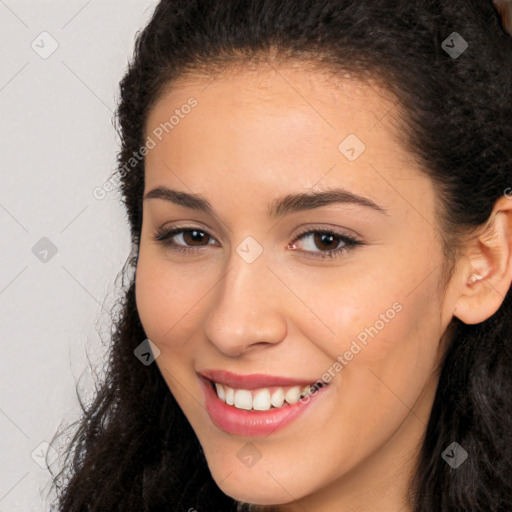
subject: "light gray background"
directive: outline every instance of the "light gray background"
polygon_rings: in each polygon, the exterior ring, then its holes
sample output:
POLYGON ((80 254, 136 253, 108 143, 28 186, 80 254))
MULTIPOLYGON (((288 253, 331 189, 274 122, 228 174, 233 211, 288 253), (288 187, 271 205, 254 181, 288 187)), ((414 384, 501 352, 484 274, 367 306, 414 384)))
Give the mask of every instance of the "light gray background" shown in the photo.
MULTIPOLYGON (((114 282, 131 249, 128 223, 117 193, 111 191, 102 201, 93 197, 93 190, 104 183, 115 169, 119 142, 112 121, 118 97, 118 86, 133 50, 135 34, 149 20, 157 0, 0 0, 0 146, 1 150, 0 213, 0 329, 1 335, 0 378, 0 512, 50 511, 46 496, 50 488, 50 473, 42 457, 57 431, 79 417, 80 411, 75 388, 77 383, 85 396, 92 396, 94 382, 87 356, 99 372, 103 363, 109 328, 108 309, 118 295, 114 282), (40 252, 38 258, 32 251, 45 236, 58 248, 56 254, 40 252), (58 47, 48 58, 42 58, 56 43, 58 47)), ((52 472, 59 469, 61 453, 56 442, 57 458, 49 457, 52 472)))

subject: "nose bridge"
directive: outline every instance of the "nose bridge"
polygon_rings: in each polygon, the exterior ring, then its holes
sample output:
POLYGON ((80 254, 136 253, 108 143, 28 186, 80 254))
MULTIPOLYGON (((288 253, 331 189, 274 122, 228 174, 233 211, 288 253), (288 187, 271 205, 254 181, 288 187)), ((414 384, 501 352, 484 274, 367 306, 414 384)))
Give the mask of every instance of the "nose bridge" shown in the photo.
POLYGON ((208 339, 220 350, 229 356, 236 356, 258 344, 275 344, 283 340, 286 334, 286 320, 280 307, 276 290, 277 283, 275 277, 267 266, 268 260, 264 251, 258 250, 253 240, 244 239, 231 253, 225 274, 215 289, 211 310, 205 328, 208 339))

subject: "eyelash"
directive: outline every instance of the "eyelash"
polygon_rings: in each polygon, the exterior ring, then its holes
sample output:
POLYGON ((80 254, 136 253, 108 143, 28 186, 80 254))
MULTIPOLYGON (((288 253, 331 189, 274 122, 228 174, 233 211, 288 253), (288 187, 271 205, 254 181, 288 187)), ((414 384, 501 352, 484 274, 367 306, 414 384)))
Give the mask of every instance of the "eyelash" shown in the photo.
MULTIPOLYGON (((309 234, 331 235, 335 237, 345 244, 342 247, 325 251, 301 251, 312 254, 321 259, 338 257, 347 252, 360 245, 365 245, 361 241, 343 234, 331 230, 319 229, 308 229, 299 233, 296 237, 292 244, 309 234)), ((185 232, 198 231, 207 235, 214 239, 205 230, 195 227, 187 226, 168 229, 161 229, 153 236, 154 240, 169 248, 174 251, 188 253, 197 251, 199 249, 188 247, 183 247, 171 241, 172 237, 185 232)))

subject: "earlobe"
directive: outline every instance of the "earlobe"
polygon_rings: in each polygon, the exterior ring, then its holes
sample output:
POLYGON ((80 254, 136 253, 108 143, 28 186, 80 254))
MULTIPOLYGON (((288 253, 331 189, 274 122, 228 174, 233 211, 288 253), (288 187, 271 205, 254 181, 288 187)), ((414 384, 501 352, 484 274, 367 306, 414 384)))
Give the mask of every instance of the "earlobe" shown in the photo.
POLYGON ((497 201, 489 222, 480 235, 473 240, 468 248, 468 269, 460 275, 463 280, 457 302, 453 314, 463 322, 467 324, 476 324, 485 321, 498 310, 510 288, 512 280, 512 202, 509 198, 503 197, 497 201))

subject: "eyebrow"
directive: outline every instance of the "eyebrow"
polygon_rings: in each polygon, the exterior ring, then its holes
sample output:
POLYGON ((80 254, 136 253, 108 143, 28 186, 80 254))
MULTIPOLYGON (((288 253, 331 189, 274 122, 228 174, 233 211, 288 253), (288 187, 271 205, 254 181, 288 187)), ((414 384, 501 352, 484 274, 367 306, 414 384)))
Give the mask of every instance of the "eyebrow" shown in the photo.
MULTIPOLYGON (((336 188, 323 191, 305 193, 291 194, 275 199, 271 204, 268 211, 269 217, 281 217, 288 214, 300 211, 313 209, 333 204, 339 203, 354 204, 370 208, 387 215, 387 210, 370 199, 342 188, 336 188)), ((214 214, 213 209, 209 201, 201 195, 184 192, 170 189, 164 186, 160 186, 147 193, 144 197, 144 201, 148 199, 159 199, 167 201, 189 208, 198 210, 208 214, 214 214)))

